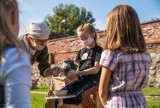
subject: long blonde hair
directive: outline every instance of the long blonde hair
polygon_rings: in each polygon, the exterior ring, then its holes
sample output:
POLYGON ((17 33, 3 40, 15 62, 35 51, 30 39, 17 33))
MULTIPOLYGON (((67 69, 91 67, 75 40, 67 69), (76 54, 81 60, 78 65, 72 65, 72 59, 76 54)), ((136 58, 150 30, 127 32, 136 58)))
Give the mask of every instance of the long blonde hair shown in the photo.
POLYGON ((9 43, 16 47, 16 48, 18 51, 19 53, 19 48, 23 46, 22 45, 17 39, 17 36, 14 36, 14 35, 9 28, 9 26, 6 19, 7 19, 8 15, 8 12, 12 9, 18 10, 18 5, 16 0, 0 0, 0 59, 2 59, 3 53, 5 49, 6 44, 9 43))
POLYGON ((77 33, 78 31, 82 32, 86 32, 90 34, 94 34, 95 35, 94 42, 97 43, 97 36, 96 31, 92 24, 88 23, 85 23, 81 25, 77 28, 77 33))
POLYGON ((145 41, 143 36, 139 20, 138 16, 136 12, 131 6, 127 5, 119 5, 116 7, 108 14, 107 19, 108 22, 107 27, 106 38, 105 49, 108 49, 113 51, 116 50, 120 50, 126 52, 134 52, 145 51, 146 49, 145 41))

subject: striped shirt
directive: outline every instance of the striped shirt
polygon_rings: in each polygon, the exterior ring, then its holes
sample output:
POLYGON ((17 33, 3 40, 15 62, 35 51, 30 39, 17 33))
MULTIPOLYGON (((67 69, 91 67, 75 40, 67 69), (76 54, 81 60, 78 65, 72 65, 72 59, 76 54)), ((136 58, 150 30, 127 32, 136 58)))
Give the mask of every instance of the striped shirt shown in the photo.
POLYGON ((149 68, 152 60, 151 59, 149 52, 147 51, 139 53, 130 53, 118 52, 104 51, 102 54, 100 62, 100 65, 106 67, 112 71, 111 79, 109 87, 109 95, 106 107, 109 108, 145 108, 147 107, 146 102, 144 96, 141 91, 141 89, 147 85, 148 80, 149 68))

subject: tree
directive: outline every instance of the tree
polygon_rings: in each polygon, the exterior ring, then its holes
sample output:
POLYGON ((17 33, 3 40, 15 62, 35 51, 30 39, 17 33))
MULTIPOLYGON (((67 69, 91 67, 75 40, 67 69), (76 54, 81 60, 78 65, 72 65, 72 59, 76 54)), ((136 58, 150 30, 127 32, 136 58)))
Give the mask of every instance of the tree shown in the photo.
POLYGON ((69 4, 62 5, 64 4, 59 4, 59 5, 54 8, 53 7, 53 12, 54 14, 52 16, 48 15, 45 19, 45 21, 47 25, 52 32, 61 33, 63 33, 69 35, 75 35, 76 29, 78 26, 84 23, 88 22, 92 24, 94 23, 95 19, 93 17, 91 12, 89 10, 89 12, 83 7, 80 8, 76 6, 73 4, 67 5, 69 4))

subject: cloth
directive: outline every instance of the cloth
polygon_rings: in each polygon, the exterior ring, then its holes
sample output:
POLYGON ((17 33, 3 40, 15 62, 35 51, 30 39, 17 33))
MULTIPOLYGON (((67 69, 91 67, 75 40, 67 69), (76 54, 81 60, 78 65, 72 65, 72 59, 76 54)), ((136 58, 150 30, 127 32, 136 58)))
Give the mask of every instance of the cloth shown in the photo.
POLYGON ((113 52, 109 51, 104 51, 102 54, 101 60, 100 61, 100 65, 105 67, 111 70, 112 72, 111 79, 109 87, 109 95, 106 107, 104 108, 145 108, 147 107, 145 98, 141 91, 143 87, 145 87, 147 84, 148 80, 149 68, 152 60, 148 51, 142 52, 132 53, 128 53, 117 51, 113 52))
POLYGON ((66 94, 74 94, 78 97, 69 99, 64 99, 64 103, 67 104, 77 104, 77 105, 81 102, 82 98, 82 93, 91 88, 98 85, 99 80, 97 80, 99 79, 95 77, 95 79, 86 79, 82 78, 84 79, 79 79, 78 81, 74 81, 74 82, 64 87, 63 90, 68 90, 68 93, 66 94))
POLYGON ((50 30, 48 28, 45 24, 46 23, 40 22, 32 22, 27 28, 27 30, 26 30, 28 34, 30 34, 33 38, 37 39, 44 40, 48 39, 50 34, 50 30))
MULTIPOLYGON (((0 61, 0 84, 3 85, 4 91, 4 103, 3 108, 29 108, 31 107, 30 98, 31 77, 31 70, 32 72, 31 65, 29 59, 29 57, 25 52, 20 49, 20 58, 18 58, 18 52, 15 47, 11 46, 12 45, 7 45, 7 49, 4 51, 5 61, 6 59, 5 63, 2 63, 2 61, 0 61)), ((2 89, 1 87, 0 89, 2 89)))
MULTIPOLYGON (((63 89, 67 89, 68 90, 68 94, 75 94, 76 96, 76 98, 69 99, 65 99, 64 102, 64 103, 71 104, 79 104, 81 101, 82 97, 82 93, 91 88, 95 86, 99 83, 99 74, 95 74, 91 75, 83 75, 80 77, 79 77, 77 81, 75 81, 72 83, 63 88, 63 89)), ((93 67, 94 67, 95 61, 100 61, 101 53, 103 49, 100 46, 96 45, 95 47, 90 49, 84 48, 79 51, 76 58, 75 63, 76 61, 79 65, 79 69, 80 71, 83 70, 93 67), (88 56, 84 57, 86 59, 82 59, 85 53, 88 56)))

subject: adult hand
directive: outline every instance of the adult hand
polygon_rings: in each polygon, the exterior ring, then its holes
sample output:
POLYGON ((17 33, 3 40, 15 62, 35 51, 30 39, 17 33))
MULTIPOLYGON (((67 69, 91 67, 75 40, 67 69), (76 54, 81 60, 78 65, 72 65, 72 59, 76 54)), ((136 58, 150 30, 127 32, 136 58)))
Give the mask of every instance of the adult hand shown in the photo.
POLYGON ((63 72, 63 69, 61 67, 55 66, 52 68, 52 73, 54 76, 58 76, 59 74, 59 73, 63 72))

